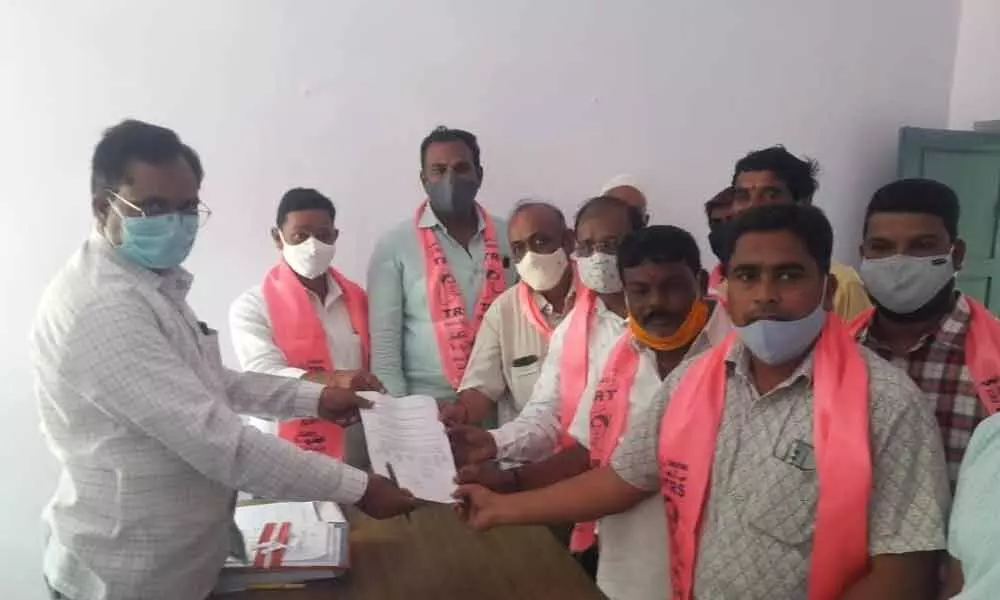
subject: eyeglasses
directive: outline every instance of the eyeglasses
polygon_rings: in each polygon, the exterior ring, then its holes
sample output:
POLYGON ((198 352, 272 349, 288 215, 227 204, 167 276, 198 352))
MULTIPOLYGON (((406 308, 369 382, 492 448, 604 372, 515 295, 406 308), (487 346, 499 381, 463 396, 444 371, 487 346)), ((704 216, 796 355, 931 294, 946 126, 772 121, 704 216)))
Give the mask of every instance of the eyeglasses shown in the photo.
POLYGON ((579 257, 587 257, 592 255, 595 251, 603 254, 616 255, 620 242, 617 238, 603 240, 596 242, 587 241, 581 242, 578 241, 575 246, 574 253, 579 257))
POLYGON ((172 213, 197 216, 199 220, 199 227, 204 226, 212 214, 211 209, 203 202, 196 200, 178 208, 172 207, 169 202, 158 198, 152 198, 145 200, 140 207, 109 188, 106 192, 122 203, 139 213, 140 217, 147 218, 167 215, 172 213))

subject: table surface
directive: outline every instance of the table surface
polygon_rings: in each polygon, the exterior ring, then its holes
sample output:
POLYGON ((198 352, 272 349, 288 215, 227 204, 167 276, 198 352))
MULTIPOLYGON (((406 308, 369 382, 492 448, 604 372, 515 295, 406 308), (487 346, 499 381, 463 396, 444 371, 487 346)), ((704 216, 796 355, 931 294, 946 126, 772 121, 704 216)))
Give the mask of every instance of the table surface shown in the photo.
POLYGON ((305 589, 247 592, 220 597, 235 600, 438 600, 461 599, 490 600, 599 600, 604 598, 576 562, 545 527, 506 527, 483 533, 473 532, 464 525, 448 506, 424 506, 412 514, 410 523, 402 517, 381 521, 372 520, 354 509, 349 510, 352 570, 337 580, 311 583, 305 589))

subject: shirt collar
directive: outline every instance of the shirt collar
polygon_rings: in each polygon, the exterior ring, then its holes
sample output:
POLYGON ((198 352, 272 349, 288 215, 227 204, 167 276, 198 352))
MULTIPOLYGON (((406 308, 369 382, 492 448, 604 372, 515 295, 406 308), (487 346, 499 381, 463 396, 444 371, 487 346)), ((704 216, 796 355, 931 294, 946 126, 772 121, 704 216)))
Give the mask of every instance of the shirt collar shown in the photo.
POLYGON ((625 326, 627 322, 627 319, 610 310, 598 295, 595 299, 595 316, 599 319, 608 319, 625 326))
POLYGON ((536 304, 543 315, 548 316, 564 316, 570 312, 575 304, 576 294, 576 286, 571 285, 564 299, 564 309, 562 313, 556 314, 553 306, 545 297, 542 293, 532 289, 532 295, 536 304))
MULTIPOLYGON (((427 202, 422 209, 421 215, 417 223, 418 228, 444 229, 444 226, 436 214, 427 202)), ((483 208, 477 203, 476 205, 477 211, 477 232, 480 233, 485 229, 485 221, 482 217, 483 208)))
POLYGON ((307 293, 318 301, 325 307, 329 307, 340 298, 343 293, 342 289, 329 272, 326 272, 327 292, 323 300, 320 300, 318 296, 315 292, 304 285, 303 286, 307 293))
POLYGON ((122 256, 100 232, 95 229, 90 236, 89 245, 101 256, 117 267, 128 278, 138 283, 154 287, 166 295, 184 301, 193 283, 193 275, 182 267, 178 267, 158 273, 135 264, 122 256))
MULTIPOLYGON (((964 294, 959 291, 953 310, 943 318, 936 330, 922 337, 908 352, 912 352, 924 347, 934 344, 950 349, 964 349, 966 338, 971 321, 971 314, 968 302, 964 294)), ((877 338, 869 325, 858 334, 859 342, 881 349, 889 348, 886 344, 877 338)))
MULTIPOLYGON (((748 384, 753 385, 753 379, 750 373, 750 352, 737 336, 725 360, 728 366, 728 371, 735 374, 745 380, 748 384)), ((793 386, 803 380, 811 384, 813 371, 813 352, 811 349, 809 353, 789 377, 766 393, 760 396, 764 398, 779 390, 793 386)))

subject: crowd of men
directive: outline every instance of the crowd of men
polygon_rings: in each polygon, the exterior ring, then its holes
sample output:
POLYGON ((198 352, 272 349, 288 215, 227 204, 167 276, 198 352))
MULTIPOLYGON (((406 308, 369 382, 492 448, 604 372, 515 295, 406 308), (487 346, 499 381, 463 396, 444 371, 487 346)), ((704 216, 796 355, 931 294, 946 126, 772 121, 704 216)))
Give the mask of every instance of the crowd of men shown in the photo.
POLYGON ((240 371, 222 365, 217 333, 199 320, 185 300, 193 277, 181 267, 210 212, 198 195, 204 172, 198 155, 167 128, 130 120, 108 129, 94 151, 91 184, 93 234, 49 285, 33 328, 31 349, 44 433, 64 472, 43 518, 48 527, 43 572, 53 597, 73 600, 205 598, 230 550, 235 491, 285 500, 336 500, 383 519, 420 508, 409 492, 370 472, 357 410, 369 405, 356 391, 435 397, 451 441, 458 470, 458 515, 477 531, 508 524, 548 524, 611 600, 805 598, 810 600, 981 599, 1000 597, 1000 522, 994 509, 1000 489, 1000 421, 989 416, 1000 406, 1000 321, 955 285, 966 251, 958 231, 960 199, 943 183, 922 179, 896 180, 875 191, 865 211, 858 270, 832 260, 834 230, 813 202, 817 165, 777 146, 744 155, 704 208, 717 265, 703 265, 697 239, 679 227, 658 223, 639 184, 619 175, 568 218, 554 204, 524 200, 503 220, 476 199, 484 173, 477 138, 467 131, 438 127, 420 145, 422 190, 414 190, 414 212, 383 236, 371 256, 366 284, 353 282, 334 267, 339 235, 335 205, 318 190, 295 188, 281 197, 271 235, 278 256, 259 284, 232 303, 229 322, 240 371), (247 425, 241 414, 270 419, 270 431, 247 425))

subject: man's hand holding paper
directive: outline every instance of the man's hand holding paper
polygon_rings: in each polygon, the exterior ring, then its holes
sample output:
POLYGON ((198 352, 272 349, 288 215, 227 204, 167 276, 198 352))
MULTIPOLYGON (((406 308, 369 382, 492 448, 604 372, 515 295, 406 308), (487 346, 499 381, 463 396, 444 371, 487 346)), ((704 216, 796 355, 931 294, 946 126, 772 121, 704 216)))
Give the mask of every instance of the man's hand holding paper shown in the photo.
POLYGON ((430 396, 410 396, 395 398, 371 392, 358 393, 374 405, 360 412, 371 464, 378 475, 389 478, 388 465, 391 465, 400 487, 411 491, 416 498, 432 502, 451 504, 454 500, 456 470, 454 460, 444 426, 439 420, 437 402, 430 396))

